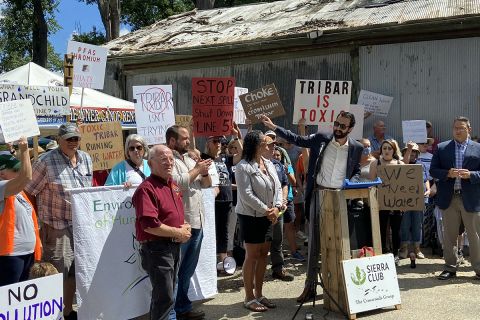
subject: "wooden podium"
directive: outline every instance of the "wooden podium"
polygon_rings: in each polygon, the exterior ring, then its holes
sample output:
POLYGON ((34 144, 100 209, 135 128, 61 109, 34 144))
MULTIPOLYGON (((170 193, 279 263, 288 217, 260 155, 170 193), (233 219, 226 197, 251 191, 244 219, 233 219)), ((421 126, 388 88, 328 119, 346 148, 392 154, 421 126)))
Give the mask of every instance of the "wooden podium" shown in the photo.
POLYGON ((379 221, 379 214, 377 198, 377 188, 373 187, 372 188, 339 190, 320 190, 323 203, 321 205, 320 232, 321 254, 321 273, 324 285, 329 294, 335 299, 342 310, 339 310, 337 306, 333 303, 328 295, 324 293, 323 298, 325 309, 337 312, 348 314, 350 319, 356 319, 356 314, 350 314, 347 299, 346 289, 341 261, 351 259, 347 206, 346 200, 359 198, 369 205, 370 209, 373 247, 375 254, 382 254, 379 221))

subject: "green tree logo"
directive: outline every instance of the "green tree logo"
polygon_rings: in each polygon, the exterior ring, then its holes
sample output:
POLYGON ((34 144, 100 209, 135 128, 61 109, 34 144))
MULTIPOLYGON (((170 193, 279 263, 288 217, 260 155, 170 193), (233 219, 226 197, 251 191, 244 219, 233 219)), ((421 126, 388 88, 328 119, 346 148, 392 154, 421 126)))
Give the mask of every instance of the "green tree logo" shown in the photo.
POLYGON ((361 269, 357 266, 355 270, 355 275, 353 274, 351 274, 351 279, 354 284, 358 286, 360 286, 364 284, 366 280, 366 273, 361 269))

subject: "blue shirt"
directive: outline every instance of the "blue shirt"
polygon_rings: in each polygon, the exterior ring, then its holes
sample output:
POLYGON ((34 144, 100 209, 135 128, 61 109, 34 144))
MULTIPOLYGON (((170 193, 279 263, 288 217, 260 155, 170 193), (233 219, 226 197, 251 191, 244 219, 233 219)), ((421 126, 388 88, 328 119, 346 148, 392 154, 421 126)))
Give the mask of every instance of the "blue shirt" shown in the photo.
MULTIPOLYGON (((465 151, 468 143, 468 137, 463 143, 459 143, 455 140, 455 165, 457 169, 462 169, 462 165, 463 165, 465 151)), ((454 190, 460 190, 461 188, 461 179, 456 177, 454 186, 454 190)))
MULTIPOLYGON (((368 138, 371 144, 371 150, 374 151, 379 151, 380 149, 381 144, 383 141, 382 139, 381 143, 374 135, 373 135, 368 138)), ((386 134, 384 136, 384 140, 390 140, 395 139, 391 136, 386 134)))

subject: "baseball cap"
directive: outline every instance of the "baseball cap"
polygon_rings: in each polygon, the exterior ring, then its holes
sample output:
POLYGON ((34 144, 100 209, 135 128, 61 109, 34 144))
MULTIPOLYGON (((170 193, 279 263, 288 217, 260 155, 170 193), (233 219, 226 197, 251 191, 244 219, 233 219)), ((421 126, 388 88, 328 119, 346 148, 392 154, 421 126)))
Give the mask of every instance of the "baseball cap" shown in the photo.
POLYGON ((266 144, 269 145, 273 143, 275 143, 275 142, 270 136, 266 136, 265 139, 266 144))
POLYGON ((68 139, 72 137, 81 137, 80 131, 76 125, 71 123, 66 123, 61 125, 58 131, 58 136, 63 139, 68 139))
MULTIPOLYGON (((417 143, 413 143, 412 151, 415 151, 420 152, 419 147, 417 143)), ((402 153, 406 151, 408 148, 407 143, 402 150, 402 153)))
POLYGON ((17 171, 20 167, 20 161, 13 156, 11 155, 7 155, 3 154, 1 155, 0 156, 0 170, 9 169, 17 169, 17 171))
POLYGON ((57 148, 58 148, 58 143, 54 140, 51 141, 47 144, 45 149, 48 150, 53 150, 57 148))
POLYGON ((276 137, 276 133, 274 131, 270 130, 269 130, 265 132, 265 135, 268 136, 272 137, 274 140, 276 137))

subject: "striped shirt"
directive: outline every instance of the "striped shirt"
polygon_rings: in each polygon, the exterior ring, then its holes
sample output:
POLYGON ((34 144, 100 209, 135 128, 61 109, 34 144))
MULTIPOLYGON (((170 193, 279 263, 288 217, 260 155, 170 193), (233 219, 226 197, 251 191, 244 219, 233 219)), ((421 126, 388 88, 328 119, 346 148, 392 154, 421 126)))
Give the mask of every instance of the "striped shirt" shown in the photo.
POLYGON ((70 199, 70 195, 64 190, 74 188, 92 187, 93 164, 89 155, 83 151, 77 150, 76 156, 77 160, 75 168, 72 164, 69 158, 58 148, 49 152, 34 164, 32 181, 26 186, 25 191, 36 197, 39 219, 55 229, 64 229, 72 225, 72 215, 70 199))
MULTIPOLYGON (((455 140, 455 165, 457 169, 462 169, 464 158, 465 151, 468 144, 468 139, 466 139, 463 143, 459 143, 455 140)), ((456 177, 458 178, 455 179, 454 190, 460 190, 461 188, 461 178, 456 177)))

